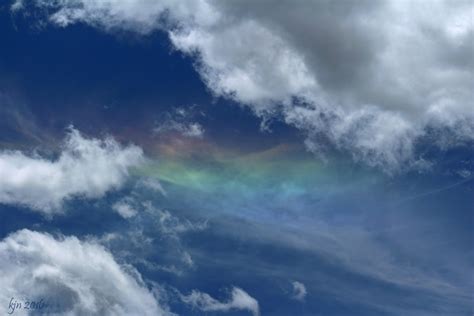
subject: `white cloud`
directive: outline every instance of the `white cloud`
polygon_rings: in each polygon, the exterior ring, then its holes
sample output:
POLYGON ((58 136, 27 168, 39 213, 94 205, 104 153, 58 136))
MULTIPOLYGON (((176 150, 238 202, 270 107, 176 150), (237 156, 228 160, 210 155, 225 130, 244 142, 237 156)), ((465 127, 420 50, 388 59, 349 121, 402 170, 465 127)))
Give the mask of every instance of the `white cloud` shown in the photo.
POLYGON ((136 186, 139 188, 146 188, 160 193, 164 196, 168 196, 165 190, 161 184, 157 179, 151 178, 150 177, 144 178, 143 177, 137 182, 136 186))
POLYGON ((187 124, 174 121, 168 121, 158 127, 154 128, 154 132, 158 134, 166 132, 175 131, 180 133, 184 136, 201 138, 204 133, 204 129, 201 124, 195 122, 187 124))
POLYGON ((153 206, 153 204, 149 201, 147 201, 142 203, 145 212, 152 215, 152 221, 157 229, 164 234, 177 238, 179 234, 195 231, 200 231, 206 229, 208 225, 207 221, 201 222, 192 222, 187 219, 181 219, 173 215, 167 210, 162 210, 153 206))
POLYGON ((210 296, 209 294, 194 290, 189 295, 185 296, 181 296, 182 301, 187 304, 202 311, 220 311, 243 310, 247 310, 255 316, 259 315, 259 305, 257 300, 249 295, 248 293, 241 289, 233 286, 230 299, 228 301, 224 302, 219 301, 210 296))
POLYGON ((137 210, 135 208, 133 199, 127 197, 120 200, 112 205, 112 209, 116 211, 119 215, 126 219, 129 218, 133 217, 137 214, 137 210))
POLYGON ((185 136, 194 137, 202 137, 204 130, 202 126, 198 123, 191 123, 184 129, 183 133, 185 136))
POLYGON ((95 240, 104 245, 119 258, 136 266, 151 271, 162 271, 182 276, 187 271, 196 267, 199 262, 194 262, 192 254, 182 242, 182 236, 202 231, 208 227, 207 221, 192 221, 186 218, 176 216, 168 211, 155 207, 151 201, 143 201, 144 197, 134 191, 130 195, 117 201, 114 205, 117 211, 122 212, 122 216, 131 222, 127 229, 121 229, 120 234, 114 233, 108 233, 95 240), (160 257, 155 255, 160 252, 160 257))
POLYGON ((132 145, 125 147, 121 146, 113 138, 107 138, 103 140, 83 137, 77 130, 71 128, 65 140, 62 151, 58 158, 51 160, 35 155, 30 156, 22 152, 16 151, 0 151, 0 203, 13 204, 20 204, 41 212, 49 214, 60 212, 60 208, 65 200, 75 197, 98 198, 102 196, 109 190, 120 187, 125 181, 129 173, 129 168, 138 165, 144 160, 142 150, 138 147, 132 145))
MULTIPOLYGON (((49 3, 38 0, 32 0, 33 4, 50 9, 49 20, 61 26, 81 22, 110 31, 123 29, 144 34, 157 30, 168 31, 172 44, 180 51, 195 57, 197 69, 208 86, 216 95, 228 97, 251 107, 262 118, 280 114, 286 122, 306 132, 309 150, 320 150, 327 143, 349 152, 358 160, 393 171, 419 164, 416 143, 426 135, 428 130, 449 131, 450 138, 443 137, 443 145, 459 144, 459 139, 472 140, 474 133, 473 51, 474 40, 473 5, 471 1, 445 1, 441 0, 412 2, 389 0, 381 2, 365 1, 328 2, 324 1, 279 1, 277 5, 270 1, 167 1, 67 0, 49 3)), ((21 1, 14 4, 14 8, 21 7, 21 1)))
POLYGON ((296 300, 303 301, 304 301, 305 298, 307 294, 307 291, 305 285, 302 283, 297 281, 293 281, 292 283, 293 289, 292 298, 296 300))
POLYGON ((194 262, 191 256, 187 251, 183 251, 182 256, 182 261, 187 265, 190 267, 192 267, 194 266, 194 262))
MULTIPOLYGON (((78 240, 76 237, 68 237, 54 238, 47 234, 31 231, 25 229, 12 234, 0 242, 0 283, 2 287, 0 298, 1 302, 8 302, 13 298, 22 301, 26 299, 31 300, 38 300, 42 298, 51 305, 43 310, 51 314, 55 313, 63 315, 168 315, 169 313, 160 307, 151 291, 147 289, 136 270, 118 264, 107 250, 97 244, 78 240)), ((1 303, 0 308, 0 313, 6 315, 8 311, 8 303, 1 303)), ((18 310, 14 313, 21 315, 26 310, 18 310)))
POLYGON ((203 127, 200 123, 192 121, 194 114, 192 108, 186 109, 181 107, 177 109, 171 113, 166 113, 164 120, 158 123, 158 126, 154 128, 154 132, 157 134, 173 132, 177 132, 184 136, 191 137, 202 138, 205 131, 203 127))
POLYGON ((466 169, 462 169, 462 170, 457 171, 457 174, 461 177, 465 179, 469 179, 467 178, 471 177, 472 173, 471 171, 466 169))

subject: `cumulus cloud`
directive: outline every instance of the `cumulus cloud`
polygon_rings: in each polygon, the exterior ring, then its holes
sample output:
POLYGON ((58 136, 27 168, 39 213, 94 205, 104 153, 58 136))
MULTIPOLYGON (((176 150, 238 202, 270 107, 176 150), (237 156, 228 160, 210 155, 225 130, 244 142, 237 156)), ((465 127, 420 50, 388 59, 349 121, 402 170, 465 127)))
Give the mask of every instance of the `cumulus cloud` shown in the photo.
POLYGON ((252 315, 257 316, 259 315, 259 306, 258 301, 243 290, 237 287, 233 287, 231 292, 231 296, 229 300, 225 302, 219 301, 209 295, 209 294, 194 290, 189 295, 185 296, 182 295, 181 298, 184 303, 188 304, 194 308, 198 309, 202 311, 219 311, 246 310, 252 313, 252 315))
MULTIPOLYGON (((55 238, 47 234, 24 229, 9 236, 0 242, 0 283, 2 287, 0 297, 2 302, 9 302, 13 298, 18 301, 31 300, 39 301, 43 299, 48 305, 41 311, 50 314, 73 315, 169 315, 167 311, 160 307, 151 291, 147 288, 137 272, 132 268, 119 265, 105 248, 94 243, 81 241, 74 237, 67 237, 55 238)), ((0 313, 6 315, 8 311, 8 304, 1 303, 0 308, 0 313)), ((17 310, 16 313, 22 314, 23 310, 17 310)))
POLYGON ((305 298, 307 294, 307 291, 305 285, 302 283, 297 281, 293 281, 292 284, 293 289, 292 298, 296 300, 303 301, 304 301, 305 298))
POLYGON ((125 181, 129 173, 129 168, 140 164, 144 159, 142 150, 138 147, 132 145, 123 147, 110 137, 102 140, 83 137, 78 130, 71 128, 64 142, 62 151, 57 159, 48 159, 35 155, 28 155, 19 151, 0 151, 0 203, 13 204, 20 204, 41 212, 49 214, 60 212, 60 208, 65 200, 75 197, 98 198, 104 195, 107 191, 121 186, 125 181))
MULTIPOLYGON (((165 1, 67 0, 56 2, 33 0, 28 3, 48 9, 50 21, 61 26, 81 22, 110 31, 121 29, 146 34, 156 30, 168 31, 171 41, 176 49, 195 58, 197 69, 212 92, 250 106, 260 117, 278 116, 288 123, 306 132, 308 149, 316 151, 323 150, 326 143, 349 152, 354 158, 390 171, 402 169, 408 165, 419 165, 418 142, 429 137, 433 130, 451 136, 443 140, 444 145, 458 144, 460 140, 472 140, 474 133, 473 89, 474 41, 473 5, 471 1, 446 1, 442 0, 409 2, 390 0, 378 2, 370 1, 346 1, 342 2, 314 1, 279 1, 277 5, 272 1, 165 1)), ((14 3, 14 9, 22 8, 22 0, 14 3)))

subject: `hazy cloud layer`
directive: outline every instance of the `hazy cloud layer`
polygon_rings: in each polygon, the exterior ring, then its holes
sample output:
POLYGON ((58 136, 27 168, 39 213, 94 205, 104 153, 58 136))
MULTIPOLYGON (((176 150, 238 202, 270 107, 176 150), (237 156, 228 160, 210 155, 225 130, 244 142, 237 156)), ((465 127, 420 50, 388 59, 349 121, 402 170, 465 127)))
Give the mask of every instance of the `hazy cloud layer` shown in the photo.
MULTIPOLYGON (((2 302, 9 302, 12 297, 18 300, 39 300, 43 299, 50 305, 39 312, 56 313, 63 315, 165 315, 169 314, 159 306, 156 299, 144 284, 139 275, 133 268, 120 266, 106 249, 94 243, 81 241, 74 237, 54 238, 50 235, 24 229, 9 236, 0 242, 0 282, 2 286, 0 297, 2 302)), ((0 313, 7 315, 8 304, 0 304, 0 313)), ((16 312, 20 314, 25 310, 20 310, 16 312)))
POLYGON ((258 301, 249 295, 248 293, 241 289, 236 287, 232 288, 231 296, 229 300, 225 302, 218 301, 206 293, 194 290, 189 295, 180 297, 184 303, 191 305, 194 308, 198 309, 202 311, 220 311, 243 310, 247 310, 253 314, 251 315, 258 316, 259 314, 259 306, 258 301))
POLYGON ((426 2, 386 1, 382 2, 364 1, 329 2, 325 1, 281 1, 276 4, 270 1, 162 1, 128 0, 85 1, 71 0, 47 2, 37 0, 29 1, 18 0, 11 8, 16 11, 30 3, 48 10, 50 21, 61 26, 81 22, 110 31, 123 29, 144 34, 157 30, 168 31, 171 41, 177 49, 196 58, 196 66, 206 84, 217 95, 228 97, 249 106, 261 117, 276 116, 306 132, 308 149, 321 153, 327 143, 350 152, 354 158, 390 171, 421 164, 415 143, 431 129, 451 136, 442 138, 444 147, 472 137, 474 130, 473 91, 473 39, 472 3, 468 1, 434 1, 426 2))
POLYGON ((134 145, 123 147, 110 137, 102 140, 83 137, 76 129, 70 129, 63 146, 62 151, 57 159, 49 159, 36 155, 28 155, 19 151, 0 151, 0 203, 24 205, 38 211, 48 214, 59 212, 62 204, 65 200, 74 197, 98 198, 104 195, 107 191, 121 186, 127 178, 129 168, 139 164, 144 160, 142 150, 134 145))

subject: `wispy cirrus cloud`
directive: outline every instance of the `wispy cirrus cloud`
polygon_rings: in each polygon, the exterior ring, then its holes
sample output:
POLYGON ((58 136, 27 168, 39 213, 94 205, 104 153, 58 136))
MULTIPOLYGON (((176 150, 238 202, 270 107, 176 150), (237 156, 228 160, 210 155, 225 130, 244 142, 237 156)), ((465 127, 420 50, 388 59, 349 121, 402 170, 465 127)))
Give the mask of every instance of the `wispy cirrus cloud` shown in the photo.
POLYGON ((246 310, 253 314, 251 315, 257 316, 260 314, 258 301, 242 289, 237 287, 232 287, 231 296, 229 300, 222 302, 210 296, 209 294, 194 290, 188 295, 182 295, 181 298, 183 302, 193 307, 202 311, 223 311, 223 312, 235 310, 246 310))
POLYGON ((104 245, 120 258, 148 271, 170 273, 180 276, 191 269, 195 269, 195 263, 191 254, 183 241, 183 237, 201 232, 208 228, 208 222, 204 220, 194 221, 156 206, 156 204, 148 200, 142 201, 146 198, 138 191, 133 191, 131 195, 125 196, 112 204, 111 208, 122 217, 127 220, 119 231, 110 232, 94 240, 104 245))

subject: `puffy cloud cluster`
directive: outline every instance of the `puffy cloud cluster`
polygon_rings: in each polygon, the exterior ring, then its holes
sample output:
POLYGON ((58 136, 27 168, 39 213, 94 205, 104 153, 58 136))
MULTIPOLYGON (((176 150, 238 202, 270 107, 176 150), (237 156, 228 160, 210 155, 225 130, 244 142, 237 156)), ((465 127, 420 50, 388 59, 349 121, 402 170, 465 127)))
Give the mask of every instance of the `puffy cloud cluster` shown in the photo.
POLYGON ((204 293, 194 290, 189 295, 180 297, 184 303, 188 304, 194 308, 196 308, 202 311, 221 311, 242 310, 246 310, 252 313, 252 315, 257 316, 259 315, 259 305, 257 300, 249 295, 248 293, 241 289, 233 286, 231 294, 231 298, 226 302, 221 302, 215 299, 208 294, 204 293))
MULTIPOLYGON (((5 315, 9 312, 7 303, 12 299, 23 302, 27 300, 42 301, 48 304, 38 311, 43 314, 80 315, 169 315, 167 311, 159 306, 157 299, 145 285, 136 271, 118 264, 113 257, 105 248, 94 243, 81 241, 74 237, 67 237, 55 238, 50 235, 24 229, 13 234, 0 242, 0 283, 2 287, 0 298, 5 304, 0 304, 0 313, 5 315)), ((25 310, 15 310, 15 313, 22 314, 25 310)))
POLYGON ((451 135, 443 138, 442 146, 449 146, 460 141, 471 140, 474 134, 473 75, 474 24, 472 18, 473 5, 471 1, 446 1, 442 0, 409 2, 405 1, 291 1, 222 1, 210 0, 192 1, 100 0, 27 1, 17 0, 12 7, 17 10, 28 3, 48 9, 50 21, 61 26, 81 22, 110 31, 123 29, 144 34, 157 30, 167 31, 174 46, 180 51, 195 57, 197 69, 208 86, 216 95, 224 96, 251 107, 256 114, 265 118, 276 115, 288 123, 306 132, 308 149, 319 152, 326 143, 351 153, 355 158, 391 171, 415 164, 419 159, 416 149, 417 142, 430 133, 451 135))
POLYGON ((110 137, 103 140, 83 137, 77 130, 71 128, 65 140, 62 151, 57 159, 51 160, 35 155, 30 155, 17 151, 0 151, 0 203, 23 205, 46 214, 51 214, 59 212, 61 206, 64 201, 73 197, 99 198, 109 190, 119 187, 124 183, 129 173, 129 168, 140 164, 144 159, 142 150, 138 147, 132 145, 123 147, 110 137))

